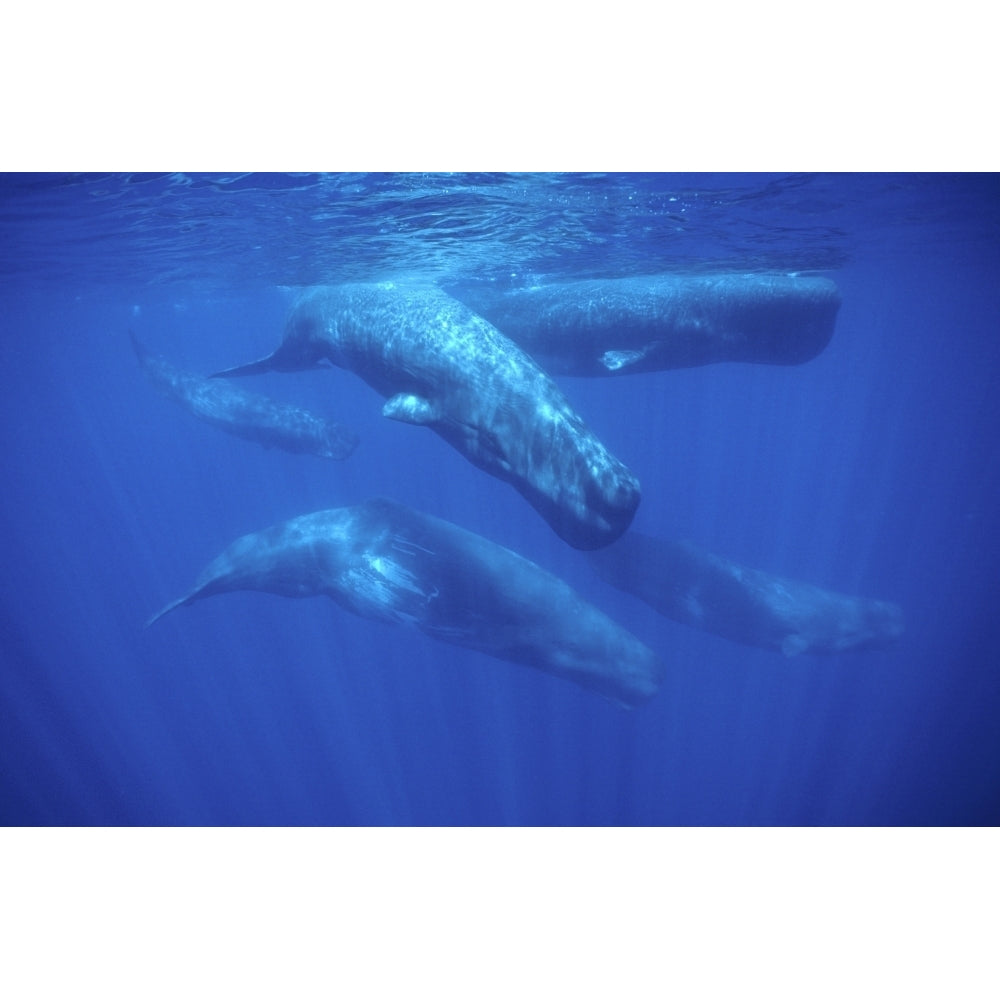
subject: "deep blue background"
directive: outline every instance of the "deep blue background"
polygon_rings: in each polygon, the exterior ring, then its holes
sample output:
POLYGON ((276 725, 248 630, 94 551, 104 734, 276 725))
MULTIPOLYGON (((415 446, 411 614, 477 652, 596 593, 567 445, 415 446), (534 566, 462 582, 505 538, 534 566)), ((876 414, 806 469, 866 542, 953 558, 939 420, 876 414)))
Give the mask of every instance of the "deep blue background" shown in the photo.
POLYGON ((0 819, 7 824, 984 824, 1000 820, 1000 448, 1000 185, 993 176, 569 176, 135 178, 0 177, 1 454, 0 593, 0 819), (682 628, 601 583, 510 488, 478 472, 432 433, 381 419, 381 399, 347 371, 264 376, 246 387, 305 405, 358 428, 362 445, 342 464, 267 451, 202 424, 150 389, 130 352, 128 328, 177 365, 204 372, 262 355, 277 345, 290 293, 283 286, 417 272, 448 282, 514 282, 714 267, 816 271, 836 279, 844 296, 833 341, 819 358, 798 368, 726 365, 601 381, 561 380, 571 402, 644 486, 636 529, 678 538, 767 571, 903 605, 907 634, 889 651, 789 659, 682 628), (359 501, 381 493, 484 534, 556 572, 658 651, 668 666, 663 689, 649 705, 629 713, 569 683, 349 615, 328 601, 243 593, 211 598, 143 629, 147 616, 188 589, 203 566, 237 536, 305 512, 359 501))

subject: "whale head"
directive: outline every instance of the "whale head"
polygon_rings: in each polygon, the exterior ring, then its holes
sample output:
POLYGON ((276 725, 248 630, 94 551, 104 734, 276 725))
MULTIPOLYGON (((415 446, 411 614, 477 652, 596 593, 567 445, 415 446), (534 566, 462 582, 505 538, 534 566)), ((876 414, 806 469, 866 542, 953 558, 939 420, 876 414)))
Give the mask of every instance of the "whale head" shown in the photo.
POLYGON ((578 549, 591 550, 609 545, 629 528, 640 501, 641 493, 639 481, 627 467, 605 448, 601 441, 582 424, 571 426, 574 421, 555 437, 556 443, 547 463, 538 465, 531 470, 529 482, 540 494, 535 502, 539 510, 548 507, 547 519, 555 531, 569 544, 578 549))
MULTIPOLYGON (((515 487, 566 543, 583 551, 611 544, 629 527, 640 501, 640 485, 635 475, 604 446, 552 385, 547 391, 520 399, 518 406, 489 407, 489 417, 460 421, 446 417, 434 425, 438 433, 457 446, 472 463, 515 487)), ((474 413, 474 403, 462 408, 474 413)))

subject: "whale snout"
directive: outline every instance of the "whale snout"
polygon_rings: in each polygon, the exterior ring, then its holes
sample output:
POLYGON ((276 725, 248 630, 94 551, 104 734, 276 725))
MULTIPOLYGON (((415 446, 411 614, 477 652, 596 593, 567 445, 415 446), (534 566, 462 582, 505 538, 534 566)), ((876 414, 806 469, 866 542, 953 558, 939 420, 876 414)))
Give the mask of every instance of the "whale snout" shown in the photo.
POLYGON ((609 456, 610 461, 603 467, 593 471, 591 501, 597 507, 615 513, 626 511, 634 514, 640 499, 640 485, 638 480, 626 466, 609 456))
POLYGON ((510 441, 528 440, 532 443, 527 449, 507 448, 511 467, 517 471, 521 483, 518 488, 564 541, 577 549, 590 550, 611 544, 630 526, 640 500, 640 482, 625 465, 615 457, 567 406, 541 405, 535 412, 534 425, 520 435, 506 437, 510 441))
POLYGON ((546 518, 560 537, 573 547, 583 550, 592 550, 609 545, 627 530, 633 519, 641 498, 639 482, 625 466, 608 454, 606 463, 600 466, 578 460, 579 456, 569 455, 559 471, 534 481, 542 494, 542 500, 534 505, 539 509, 548 508, 546 518))
POLYGON ((591 470, 591 476, 586 483, 586 504, 596 525, 606 534, 600 545, 606 545, 618 538, 631 524, 641 499, 640 483, 628 468, 609 455, 609 462, 601 468, 591 470))

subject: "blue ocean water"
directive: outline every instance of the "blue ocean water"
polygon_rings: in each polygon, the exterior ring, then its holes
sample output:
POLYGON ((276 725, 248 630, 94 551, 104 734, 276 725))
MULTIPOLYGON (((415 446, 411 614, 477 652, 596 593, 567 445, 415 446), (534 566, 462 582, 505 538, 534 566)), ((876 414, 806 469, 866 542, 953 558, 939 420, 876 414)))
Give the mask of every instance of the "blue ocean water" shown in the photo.
POLYGON ((1000 820, 1000 447, 1000 181, 995 175, 7 175, 0 177, 0 292, 4 329, 0 438, 5 470, 0 530, 0 815, 4 824, 977 825, 1000 820), (902 640, 886 650, 788 658, 682 627, 601 582, 509 486, 482 474, 431 432, 381 418, 381 398, 345 370, 263 375, 249 387, 355 427, 362 444, 345 463, 269 451, 204 425, 153 391, 136 364, 127 331, 182 368, 205 373, 260 356, 276 347, 293 290, 305 285, 419 275, 449 287, 521 287, 557 280, 710 270, 807 272, 833 277, 844 296, 832 342, 818 358, 798 367, 727 364, 604 380, 557 379, 573 406, 643 483, 635 529, 696 544, 747 565, 838 591, 899 602, 907 619, 902 640), (299 514, 385 495, 478 532, 553 571, 658 652, 667 666, 663 687, 648 705, 627 711, 563 680, 351 615, 324 598, 297 600, 247 592, 212 597, 144 629, 149 615, 190 588, 203 566, 235 538, 299 514))

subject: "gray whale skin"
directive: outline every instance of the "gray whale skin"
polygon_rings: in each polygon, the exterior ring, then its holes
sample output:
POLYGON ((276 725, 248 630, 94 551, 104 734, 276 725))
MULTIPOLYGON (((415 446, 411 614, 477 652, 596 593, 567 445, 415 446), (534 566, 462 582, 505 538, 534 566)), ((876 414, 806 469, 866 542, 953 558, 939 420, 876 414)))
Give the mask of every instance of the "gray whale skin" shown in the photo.
POLYGON ((350 457, 360 438, 352 429, 322 418, 297 406, 278 403, 264 396, 249 393, 224 381, 210 379, 185 372, 150 354, 130 330, 133 347, 145 374, 160 393, 178 403, 199 419, 232 434, 268 447, 278 447, 290 452, 310 454, 325 458, 341 460, 350 457))
POLYGON ((247 375, 270 371, 292 371, 332 365, 354 372, 387 399, 382 412, 388 418, 430 427, 477 467, 512 485, 568 544, 585 550, 609 544, 629 527, 640 499, 639 483, 633 474, 609 452, 574 411, 550 377, 516 345, 482 318, 438 288, 387 283, 317 287, 306 292, 290 312, 281 345, 267 358, 220 372, 218 376, 247 375))
POLYGON ((674 620, 742 644, 779 651, 789 656, 805 653, 832 653, 887 646, 901 635, 904 628, 902 611, 895 603, 845 595, 748 568, 702 550, 689 543, 665 540, 630 532, 611 548, 589 554, 591 565, 606 582, 647 602, 655 611, 674 620))
POLYGON ((841 296, 835 282, 823 277, 783 275, 718 274, 641 276, 570 282, 504 292, 472 288, 451 291, 533 356, 549 373, 579 376, 612 376, 696 366, 727 361, 788 365, 802 363, 816 357, 831 340, 841 296))
POLYGON ((579 596, 566 583, 517 554, 464 529, 389 500, 374 498, 362 504, 305 515, 238 539, 204 569, 192 590, 149 619, 149 625, 174 609, 211 595, 239 590, 263 591, 290 597, 326 595, 346 609, 365 618, 412 626, 432 638, 473 649, 506 661, 527 665, 572 681, 627 706, 639 705, 657 693, 661 670, 658 659, 645 645, 579 596))

